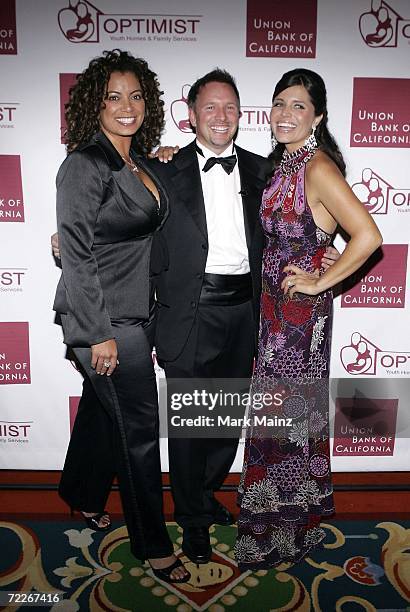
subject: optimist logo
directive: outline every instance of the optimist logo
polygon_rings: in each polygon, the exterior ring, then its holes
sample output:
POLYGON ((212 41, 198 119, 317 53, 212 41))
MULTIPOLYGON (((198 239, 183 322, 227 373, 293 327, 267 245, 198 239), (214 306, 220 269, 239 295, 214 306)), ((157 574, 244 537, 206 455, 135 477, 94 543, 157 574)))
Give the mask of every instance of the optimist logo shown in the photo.
POLYGON ((29 438, 30 430, 33 424, 33 421, 0 421, 0 444, 3 443, 26 444, 29 443, 29 438))
POLYGON ((188 101, 187 99, 189 90, 191 86, 190 84, 184 84, 182 87, 181 98, 174 100, 171 104, 170 110, 172 119, 173 119, 174 123, 179 130, 186 133, 192 133, 192 130, 188 114, 188 101))
POLYGON ((270 114, 271 106, 241 106, 241 118, 239 127, 239 131, 244 132, 260 132, 265 131, 270 133, 271 129, 270 124, 270 114))
POLYGON ((61 31, 68 41, 73 43, 90 42, 99 42, 98 16, 103 14, 89 2, 77 1, 69 0, 69 6, 59 11, 58 16, 58 22, 61 31))
MULTIPOLYGON (((408 248, 408 244, 399 244, 395 245, 383 245, 382 249, 383 257, 372 267, 370 272, 363 277, 354 275, 353 280, 354 285, 342 294, 341 304, 342 308, 358 308, 362 307, 381 308, 404 308, 405 304, 408 248)), ((350 280, 348 285, 351 286, 350 280)))
POLYGON ((26 274, 27 268, 0 268, 0 292, 19 293, 23 292, 24 278, 26 274))
POLYGON ((0 128, 15 128, 15 119, 16 113, 19 103, 0 102, 0 128))
POLYGON ((24 222, 24 208, 21 173, 20 156, 16 155, 0 155, 0 222, 24 222))
POLYGON ((68 0, 68 6, 60 10, 58 14, 58 23, 63 36, 71 43, 98 43, 107 37, 112 41, 122 41, 127 42, 131 41, 164 42, 196 42, 196 35, 203 15, 168 15, 124 14, 105 14, 87 0, 68 0))
POLYGON ((370 10, 360 16, 359 21, 359 29, 364 42, 370 47, 397 47, 398 43, 401 38, 410 39, 410 20, 405 20, 387 3, 383 0, 371 0, 371 5, 370 10))
POLYGON ((333 456, 392 456, 394 452, 398 403, 398 399, 378 399, 362 397, 354 397, 352 398, 336 398, 336 406, 334 432, 333 456))
POLYGON ((382 374, 389 376, 410 376, 410 353, 406 352, 388 351, 383 351, 359 332, 354 332, 351 336, 350 344, 343 347, 340 351, 340 358, 343 366, 347 373, 354 376, 374 376, 382 374))
POLYGON ((373 170, 370 168, 365 168, 362 172, 361 181, 352 184, 352 190, 358 198, 365 206, 370 214, 387 214, 389 210, 395 209, 398 212, 410 212, 410 189, 401 189, 395 188, 373 170))

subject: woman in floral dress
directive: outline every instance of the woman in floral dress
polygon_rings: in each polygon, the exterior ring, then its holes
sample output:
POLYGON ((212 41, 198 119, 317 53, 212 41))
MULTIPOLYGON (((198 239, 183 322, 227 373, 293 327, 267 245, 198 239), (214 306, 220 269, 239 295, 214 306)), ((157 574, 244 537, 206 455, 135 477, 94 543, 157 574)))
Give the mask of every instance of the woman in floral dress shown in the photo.
POLYGON ((311 70, 297 69, 284 74, 274 89, 271 122, 273 150, 271 154, 272 174, 263 195, 260 215, 266 241, 263 259, 261 309, 258 355, 252 385, 254 397, 263 393, 264 403, 262 409, 251 408, 245 448, 244 464, 239 491, 240 516, 238 522, 238 537, 235 549, 238 564, 243 570, 273 567, 283 562, 297 562, 322 541, 326 533, 320 527, 320 519, 334 512, 330 468, 328 421, 328 386, 332 312, 332 287, 356 271, 381 244, 381 235, 372 219, 344 179, 345 165, 341 154, 327 127, 326 89, 322 78, 311 70), (341 258, 325 271, 319 270, 322 256, 331 242, 338 224, 351 236, 341 258))

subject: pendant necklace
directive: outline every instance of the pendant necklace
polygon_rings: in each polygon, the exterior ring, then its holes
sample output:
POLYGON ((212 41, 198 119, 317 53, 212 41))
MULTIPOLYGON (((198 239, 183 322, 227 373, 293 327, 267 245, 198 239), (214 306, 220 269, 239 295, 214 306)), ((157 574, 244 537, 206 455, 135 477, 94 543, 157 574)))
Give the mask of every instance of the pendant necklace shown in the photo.
POLYGON ((129 167, 132 172, 134 172, 139 173, 139 169, 137 165, 133 162, 131 158, 128 160, 124 157, 121 154, 121 157, 124 161, 129 167))

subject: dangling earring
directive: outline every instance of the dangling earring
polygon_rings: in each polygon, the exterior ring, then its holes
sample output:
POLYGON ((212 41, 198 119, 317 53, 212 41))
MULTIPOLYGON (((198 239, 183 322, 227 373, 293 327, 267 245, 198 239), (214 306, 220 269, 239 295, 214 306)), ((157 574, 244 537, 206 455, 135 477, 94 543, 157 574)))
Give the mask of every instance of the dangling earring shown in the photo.
POLYGON ((278 143, 278 142, 273 133, 272 132, 271 141, 272 149, 273 151, 276 147, 278 143))
POLYGON ((310 135, 306 140, 304 144, 304 146, 308 151, 312 151, 318 147, 318 144, 315 137, 316 125, 312 125, 312 131, 310 135))

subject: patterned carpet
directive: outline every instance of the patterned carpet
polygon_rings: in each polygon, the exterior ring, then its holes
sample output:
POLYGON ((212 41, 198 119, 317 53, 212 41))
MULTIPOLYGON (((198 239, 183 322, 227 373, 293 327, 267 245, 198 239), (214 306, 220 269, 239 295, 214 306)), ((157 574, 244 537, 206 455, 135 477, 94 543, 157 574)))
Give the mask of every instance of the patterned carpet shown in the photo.
MULTIPOLYGON (((126 529, 118 522, 108 534, 95 533, 79 522, 41 521, 0 521, 0 591, 19 591, 60 592, 64 598, 59 603, 41 608, 68 612, 81 611, 189 612, 194 611, 223 612, 229 610, 236 612, 295 611, 351 612, 370 611, 410 611, 410 522, 334 521, 322 524, 327 533, 324 548, 316 551, 297 566, 286 564, 274 570, 240 574, 233 559, 235 527, 211 527, 211 541, 214 551, 211 563, 201 566, 186 564, 192 575, 189 583, 176 586, 167 585, 154 578, 147 565, 139 564, 130 554, 126 529)), ((177 553, 181 542, 181 531, 175 523, 168 523, 177 553)), ((16 607, 3 607, 2 610, 16 610, 16 607)))

